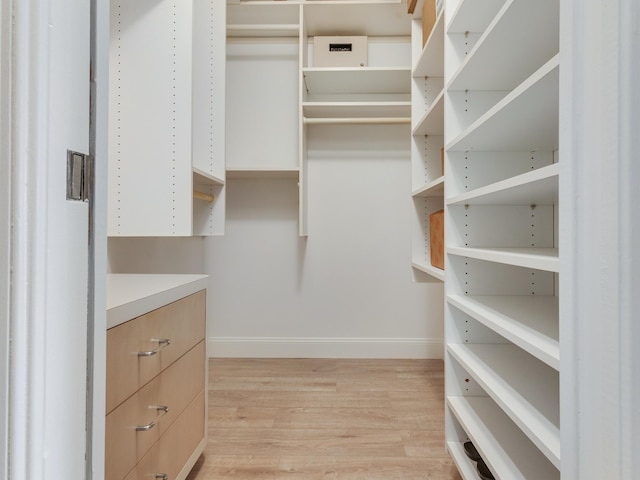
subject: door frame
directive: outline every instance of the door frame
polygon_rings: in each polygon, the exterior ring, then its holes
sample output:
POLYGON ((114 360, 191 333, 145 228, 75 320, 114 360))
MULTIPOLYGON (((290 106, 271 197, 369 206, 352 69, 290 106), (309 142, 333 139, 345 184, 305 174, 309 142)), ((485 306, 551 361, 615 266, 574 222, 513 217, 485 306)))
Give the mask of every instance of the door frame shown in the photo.
MULTIPOLYGON (((0 120, 0 316, 9 320, 0 322, 0 478, 44 478, 57 476, 55 471, 45 471, 49 460, 53 460, 49 443, 56 433, 47 424, 50 399, 47 395, 47 365, 58 353, 47 349, 46 331, 56 319, 47 314, 47 299, 51 289, 47 279, 47 264, 52 255, 50 234, 47 228, 47 199, 54 186, 59 189, 61 185, 48 174, 51 108, 49 82, 51 73, 56 66, 51 64, 50 45, 51 13, 54 3, 50 0, 3 0, 0 9, 1 34, 0 39, 0 98, 2 106, 0 120)), ((88 287, 96 290, 87 294, 87 365, 86 430, 86 438, 74 441, 74 445, 66 450, 74 462, 84 463, 85 479, 102 479, 104 474, 104 403, 106 327, 106 168, 108 35, 109 2, 90 0, 91 19, 92 95, 90 152, 94 158, 96 183, 90 221, 91 238, 88 287)), ((68 384, 65 376, 56 375, 56 392, 63 392, 68 384)), ((66 445, 58 444, 54 450, 65 451, 66 445)), ((70 440, 61 434, 61 444, 70 440)))

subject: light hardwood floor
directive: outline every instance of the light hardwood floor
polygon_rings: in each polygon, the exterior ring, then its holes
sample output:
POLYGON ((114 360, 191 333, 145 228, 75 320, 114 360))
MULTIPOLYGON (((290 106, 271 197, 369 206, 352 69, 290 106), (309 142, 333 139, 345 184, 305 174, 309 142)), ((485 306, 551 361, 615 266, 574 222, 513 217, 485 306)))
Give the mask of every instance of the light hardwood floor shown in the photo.
POLYGON ((211 359, 209 365, 209 443, 187 480, 240 479, 375 479, 386 480, 405 479, 460 480, 459 475, 444 447, 444 385, 443 362, 432 360, 345 360, 323 359, 211 359))

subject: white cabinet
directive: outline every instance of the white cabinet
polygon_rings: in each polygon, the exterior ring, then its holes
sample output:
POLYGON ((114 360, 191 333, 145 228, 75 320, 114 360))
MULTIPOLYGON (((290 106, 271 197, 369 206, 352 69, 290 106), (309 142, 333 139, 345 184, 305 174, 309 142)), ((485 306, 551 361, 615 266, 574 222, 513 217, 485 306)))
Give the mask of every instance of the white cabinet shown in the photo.
POLYGON ((221 234, 224 227, 224 2, 200 0, 181 1, 173 0, 149 1, 111 0, 109 123, 109 181, 108 232, 109 236, 181 236, 221 234))
POLYGON ((559 479, 561 466, 559 389, 560 381, 559 303, 558 280, 560 276, 558 198, 559 161, 558 138, 559 30, 559 0, 532 2, 520 0, 474 2, 467 0, 448 0, 445 7, 444 26, 445 69, 444 76, 445 211, 446 265, 445 283, 446 303, 445 313, 446 422, 448 447, 465 478, 476 478, 475 465, 464 455, 463 442, 471 439, 496 478, 505 479, 559 479))

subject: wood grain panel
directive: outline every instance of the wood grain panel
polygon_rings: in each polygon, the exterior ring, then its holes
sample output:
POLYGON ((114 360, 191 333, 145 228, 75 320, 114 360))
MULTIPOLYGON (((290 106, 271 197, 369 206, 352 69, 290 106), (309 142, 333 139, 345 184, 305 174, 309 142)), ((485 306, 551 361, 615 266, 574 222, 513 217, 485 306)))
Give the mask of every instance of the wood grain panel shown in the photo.
POLYGON ((356 480, 361 479, 398 480, 402 479, 461 480, 459 475, 445 448, 444 433, 444 374, 442 361, 418 360, 261 359, 209 359, 209 416, 208 445, 187 480, 250 479, 335 479, 356 480))

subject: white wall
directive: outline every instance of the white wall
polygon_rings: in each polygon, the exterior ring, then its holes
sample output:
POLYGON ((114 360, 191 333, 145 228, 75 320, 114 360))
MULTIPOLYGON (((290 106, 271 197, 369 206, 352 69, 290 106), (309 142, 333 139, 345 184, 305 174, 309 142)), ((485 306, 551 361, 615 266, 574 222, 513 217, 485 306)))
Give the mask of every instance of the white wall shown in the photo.
POLYGON ((206 239, 207 271, 212 275, 209 302, 209 353, 214 356, 349 357, 441 357, 443 292, 440 284, 413 284, 410 263, 410 171, 408 126, 317 126, 309 129, 308 204, 309 238, 297 237, 297 182, 290 179, 234 179, 227 182, 227 217, 226 236, 206 239))

